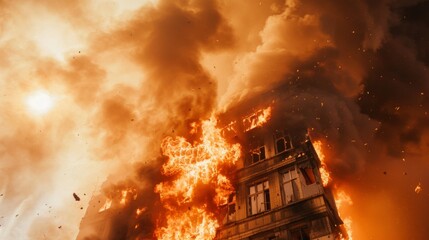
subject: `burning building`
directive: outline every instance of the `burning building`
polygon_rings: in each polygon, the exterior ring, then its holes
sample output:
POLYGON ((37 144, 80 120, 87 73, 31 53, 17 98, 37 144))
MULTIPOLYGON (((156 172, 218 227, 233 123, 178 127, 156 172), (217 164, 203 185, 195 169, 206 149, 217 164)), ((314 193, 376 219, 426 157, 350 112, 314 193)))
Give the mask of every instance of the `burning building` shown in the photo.
MULTIPOLYGON (((196 239, 289 239, 297 240, 314 239, 343 239, 347 234, 343 229, 333 194, 326 184, 328 180, 322 163, 304 125, 288 122, 288 118, 283 116, 280 105, 273 104, 255 111, 252 107, 246 110, 242 107, 219 116, 217 126, 212 120, 204 122, 200 126, 202 135, 200 144, 192 145, 183 138, 165 138, 161 147, 163 154, 169 158, 161 170, 166 176, 172 171, 174 180, 166 181, 156 184, 154 190, 165 209, 159 209, 161 217, 167 223, 161 224, 159 219, 151 220, 157 223, 152 236, 158 239, 186 239, 190 237, 196 239), (221 164, 227 162, 232 163, 235 167, 222 170, 221 164), (207 202, 202 202, 199 191, 210 195, 207 202)), ((118 212, 118 208, 110 205, 124 206, 124 197, 113 203, 108 199, 94 199, 89 203, 97 207, 88 210, 82 222, 78 239, 87 239, 89 235, 97 236, 101 239, 111 239, 112 223, 109 219, 118 212)), ((135 227, 130 231, 141 231, 146 225, 136 223, 126 228, 135 227)), ((150 238, 150 230, 146 229, 145 239, 150 238)), ((136 217, 140 216, 138 207, 136 217)))
POLYGON ((295 127, 289 129, 288 118, 282 118, 280 114, 271 115, 274 109, 267 107, 236 121, 224 128, 224 133, 242 144, 242 156, 237 165, 235 176, 235 192, 229 196, 228 203, 222 206, 224 216, 221 227, 217 230, 216 239, 291 239, 295 240, 314 239, 336 239, 343 235, 340 226, 342 222, 338 213, 333 195, 329 188, 325 188, 323 176, 319 170, 322 166, 318 156, 305 128, 295 127))

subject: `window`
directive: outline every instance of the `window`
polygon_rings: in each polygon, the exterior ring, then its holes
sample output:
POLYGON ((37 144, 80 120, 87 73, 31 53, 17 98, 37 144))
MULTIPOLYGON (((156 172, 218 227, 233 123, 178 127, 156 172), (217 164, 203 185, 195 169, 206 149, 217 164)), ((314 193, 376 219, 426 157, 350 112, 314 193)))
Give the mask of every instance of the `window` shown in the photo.
POLYGON ((263 182, 259 183, 249 187, 249 215, 253 215, 262 212, 270 210, 270 201, 269 188, 269 184, 268 180, 263 182))
POLYGON ((316 238, 324 236, 329 234, 330 232, 329 224, 328 223, 328 219, 325 217, 324 217, 314 220, 311 221, 311 234, 310 234, 312 238, 316 238))
POLYGON ((299 172, 298 176, 300 185, 300 193, 301 198, 305 198, 313 196, 319 194, 323 192, 323 188, 318 184, 317 185, 316 179, 315 170, 312 165, 308 163, 305 163, 298 166, 299 172))
POLYGON ((305 168, 300 168, 300 170, 305 180, 306 185, 310 185, 315 183, 316 181, 315 176, 313 170, 313 168, 309 167, 303 167, 305 168))
POLYGON ((308 227, 300 227, 302 228, 295 229, 291 231, 291 240, 310 240, 309 231, 308 227))
POLYGON ((288 204, 299 199, 299 194, 297 180, 297 173, 295 169, 290 169, 282 174, 282 182, 283 194, 284 204, 288 204))
POLYGON ((282 132, 277 132, 275 135, 275 141, 276 149, 277 153, 281 153, 288 150, 292 148, 292 144, 290 138, 287 134, 285 134, 282 132))
POLYGON ((252 164, 253 163, 255 163, 266 158, 265 155, 265 147, 263 146, 261 147, 259 147, 250 151, 251 157, 252 164))
POLYGON ((236 210, 235 205, 236 207, 236 197, 234 193, 232 194, 230 194, 228 198, 228 202, 227 222, 235 221, 235 216, 236 210))

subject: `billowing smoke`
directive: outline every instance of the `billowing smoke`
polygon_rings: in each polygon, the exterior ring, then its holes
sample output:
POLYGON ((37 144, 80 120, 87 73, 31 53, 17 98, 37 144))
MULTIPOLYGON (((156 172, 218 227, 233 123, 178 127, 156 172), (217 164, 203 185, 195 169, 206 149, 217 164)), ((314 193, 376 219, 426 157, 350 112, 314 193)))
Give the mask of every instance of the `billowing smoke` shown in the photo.
MULTIPOLYGON (((1 150, 2 165, 1 198, 2 203, 0 233, 3 238, 32 239, 71 239, 76 237, 80 220, 90 198, 100 193, 95 192, 110 175, 102 193, 111 198, 120 197, 122 188, 136 189, 140 197, 119 215, 112 218, 113 228, 111 238, 121 239, 133 236, 128 230, 131 223, 130 217, 137 207, 152 206, 156 201, 157 196, 153 191, 154 185, 160 181, 160 164, 166 160, 158 156, 160 144, 164 136, 177 134, 186 136, 191 128, 191 123, 210 116, 216 104, 217 84, 200 63, 203 52, 215 52, 233 47, 232 30, 219 12, 217 2, 171 1, 149 2, 137 4, 131 2, 123 3, 119 1, 101 2, 80 2, 65 6, 54 1, 35 2, 24 1, 11 3, 2 2, 2 50, 2 61, 8 70, 2 73, 2 113, 1 150), (40 89, 49 93, 54 106, 49 112, 43 114, 35 113, 26 106, 27 97, 40 89), (74 201, 73 192, 80 196, 81 202, 74 201), (104 12, 99 12, 100 4, 104 12), (18 15, 29 17, 21 19, 18 15)), ((151 234, 154 219, 149 211, 143 219, 145 230, 135 235, 151 234)), ((149 208, 156 213, 157 208, 149 208)))
MULTIPOLYGON (((208 118, 214 109, 217 97, 216 82, 207 72, 200 63, 203 51, 215 51, 229 48, 232 44, 231 30, 217 9, 217 5, 214 1, 196 2, 177 2, 161 1, 154 7, 145 7, 138 10, 130 21, 113 32, 102 36, 98 39, 105 44, 96 47, 104 51, 118 51, 129 55, 133 62, 143 69, 146 79, 134 90, 137 97, 135 106, 127 108, 122 105, 125 100, 110 99, 102 105, 103 115, 101 124, 114 139, 107 138, 105 145, 114 156, 123 150, 124 142, 114 142, 118 136, 128 138, 131 134, 122 131, 131 131, 149 138, 147 147, 138 157, 139 162, 135 166, 137 170, 135 178, 123 179, 126 183, 106 187, 107 191, 117 188, 116 197, 121 194, 120 189, 129 188, 137 188, 139 193, 133 204, 126 206, 125 213, 120 214, 113 219, 112 239, 121 239, 152 236, 155 224, 155 219, 160 218, 159 213, 163 211, 159 203, 159 195, 154 193, 154 186, 163 179, 160 173, 161 165, 166 158, 158 158, 161 140, 167 135, 190 136, 191 123, 208 118), (146 208, 145 213, 136 220, 134 218, 137 207, 146 208), (130 121, 138 123, 139 127, 134 130, 126 126, 130 121), (142 111, 138 116, 134 116, 131 112, 142 111), (134 228, 138 223, 140 227, 134 228)), ((131 138, 126 141, 132 141, 137 138, 131 138)), ((124 94, 130 94, 125 90, 124 94)))
POLYGON ((271 4, 273 10, 283 9, 268 17, 260 33, 261 41, 255 49, 238 57, 232 81, 222 103, 238 104, 256 99, 260 102, 261 97, 281 99, 278 109, 290 120, 290 125, 303 124, 310 128, 312 135, 328 144, 328 163, 338 184, 353 192, 355 201, 356 212, 355 235, 356 239, 387 238, 399 239, 410 238, 422 239, 429 234, 421 222, 427 209, 423 203, 427 196, 420 196, 414 192, 415 187, 428 181, 424 173, 428 165, 425 159, 428 149, 428 108, 427 93, 429 89, 428 76, 427 40, 428 20, 424 13, 429 7, 426 2, 376 1, 345 1, 323 2, 288 1, 283 5, 271 4), (387 224, 380 224, 380 218, 389 218, 387 224), (373 198, 374 204, 369 203, 373 198))
POLYGON ((213 111, 224 112, 233 107, 255 101, 278 99, 276 110, 290 118, 290 125, 299 124, 307 126, 312 135, 326 142, 329 157, 328 164, 336 181, 351 192, 356 211, 351 210, 357 239, 424 239, 429 233, 424 223, 427 207, 428 163, 425 158, 429 150, 428 119, 429 106, 428 3, 424 1, 349 1, 313 2, 293 0, 207 1, 182 0, 174 1, 76 1, 67 4, 56 1, 0 1, 0 105, 2 110, 0 132, 0 239, 69 239, 75 237, 89 200, 106 180, 102 194, 119 200, 122 189, 135 189, 138 196, 109 221, 113 222, 112 240, 151 236, 159 208, 157 195, 153 190, 155 185, 165 179, 159 171, 166 159, 160 155, 160 142, 166 136, 196 137, 189 134, 192 122, 208 118, 213 111), (29 95, 41 89, 50 93, 55 105, 46 114, 35 114, 26 104, 29 95), (135 210, 146 206, 148 210, 138 218, 134 218, 135 210), (414 188, 420 182, 423 191, 416 195, 414 188), (82 201, 74 201, 72 193, 77 193, 82 201))

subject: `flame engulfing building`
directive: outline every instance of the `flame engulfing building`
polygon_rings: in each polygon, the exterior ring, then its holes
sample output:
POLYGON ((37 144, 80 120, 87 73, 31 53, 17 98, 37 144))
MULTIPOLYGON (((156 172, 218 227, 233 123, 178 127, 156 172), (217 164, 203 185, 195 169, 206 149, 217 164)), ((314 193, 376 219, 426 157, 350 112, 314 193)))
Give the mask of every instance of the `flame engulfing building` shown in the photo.
POLYGON ((308 135, 306 127, 290 127, 286 119, 282 119, 282 114, 275 113, 271 117, 272 108, 268 107, 248 115, 241 113, 234 113, 235 117, 225 116, 226 122, 232 122, 224 128, 224 135, 241 144, 243 153, 241 161, 237 165, 237 170, 235 174, 235 193, 231 194, 226 205, 222 206, 222 226, 217 229, 216 236, 217 240, 226 239, 285 239, 289 240, 332 239, 339 239, 346 234, 341 231, 342 222, 338 214, 333 195, 329 188, 324 187, 320 171, 321 163, 308 135), (237 120, 237 115, 246 117, 237 120))
POLYGON ((162 208, 154 208, 158 203, 148 202, 143 209, 131 207, 138 196, 137 192, 122 189, 122 198, 113 201, 108 198, 93 198, 86 215, 81 224, 78 239, 150 239, 155 237, 159 239, 235 239, 285 239, 289 240, 332 239, 342 239, 345 234, 341 229, 342 222, 338 214, 333 195, 329 188, 325 188, 320 170, 322 164, 308 135, 306 125, 301 119, 293 119, 286 115, 281 104, 274 104, 259 109, 260 104, 248 104, 246 109, 241 106, 231 110, 219 117, 218 126, 208 124, 217 130, 207 135, 202 124, 202 143, 209 143, 203 147, 189 143, 183 138, 166 138, 168 144, 162 144, 163 154, 169 157, 168 166, 182 165, 180 175, 200 186, 192 186, 185 181, 188 189, 168 189, 172 196, 158 191, 162 187, 176 186, 166 181, 149 190, 156 189, 161 197, 155 201, 162 201, 167 196, 170 203, 177 199, 183 201, 166 208, 175 212, 173 217, 162 212, 162 208), (194 207, 196 201, 191 200, 196 194, 211 193, 206 190, 199 193, 198 189, 212 188, 222 184, 210 179, 218 177, 219 173, 228 178, 234 188, 226 187, 222 193, 199 198, 207 200, 213 205, 208 209, 206 203, 197 202, 201 208, 194 207), (235 159, 239 159, 232 168, 213 163, 217 161, 217 156, 212 156, 214 152, 222 152, 229 149, 229 144, 241 146, 241 157, 237 154, 235 159), (174 220, 174 224, 153 226, 159 222, 159 218, 151 219, 152 214, 146 213, 148 217, 140 218, 141 212, 151 211, 157 211, 169 220, 174 220), (217 170, 205 175, 208 179, 195 180, 197 170, 208 173, 204 170, 213 168, 217 170), (209 218, 195 219, 199 210, 213 217, 209 218), (135 197, 125 204, 128 195, 135 197), (182 197, 183 191, 190 194, 186 198, 182 197), (214 201, 215 197, 221 197, 221 201, 214 201), (175 148, 168 151, 165 145, 175 148), (189 213, 196 213, 189 218, 189 213), (204 152, 207 147, 210 151, 204 152))

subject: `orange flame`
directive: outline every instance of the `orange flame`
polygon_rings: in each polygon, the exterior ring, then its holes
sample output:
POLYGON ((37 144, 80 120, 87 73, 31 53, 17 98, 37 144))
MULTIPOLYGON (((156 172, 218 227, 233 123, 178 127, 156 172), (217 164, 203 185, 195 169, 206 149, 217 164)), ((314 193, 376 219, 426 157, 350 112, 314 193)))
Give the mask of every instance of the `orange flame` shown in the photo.
MULTIPOLYGON (((350 206, 353 205, 353 202, 351 198, 348 194, 341 190, 335 193, 335 202, 340 215, 341 217, 341 213, 344 205, 346 204, 350 206)), ((352 221, 350 217, 347 217, 343 219, 344 225, 347 235, 348 236, 342 236, 341 234, 341 240, 352 240, 352 229, 351 224, 352 226, 352 221)))
POLYGON ((128 192, 127 190, 122 190, 122 196, 120 202, 120 204, 125 205, 128 192))
POLYGON ((184 239, 193 239, 200 240, 213 239, 216 233, 216 229, 219 225, 216 219, 213 215, 209 213, 203 208, 191 208, 193 209, 183 212, 177 213, 173 211, 168 214, 167 227, 162 227, 155 230, 155 234, 159 240, 184 239))
POLYGON ((245 131, 248 131, 254 128, 259 127, 266 123, 271 117, 271 113, 272 109, 270 105, 269 107, 259 110, 249 116, 244 118, 243 121, 243 123, 245 131))
POLYGON ((112 200, 110 199, 106 199, 105 203, 104 204, 99 210, 99 212, 102 212, 106 210, 110 209, 110 208, 112 204, 112 200))
POLYGON ((341 240, 353 240, 352 233, 352 222, 351 218, 348 217, 343 220, 345 229, 347 234, 347 237, 345 237, 341 236, 341 240))
POLYGON ((314 148, 321 162, 321 166, 319 169, 319 170, 321 174, 322 182, 323 186, 327 186, 331 180, 330 172, 328 170, 325 161, 325 156, 323 152, 322 146, 322 142, 318 140, 313 143, 314 148))
MULTIPOLYGON (((325 160, 325 155, 323 151, 323 143, 319 140, 313 142, 314 148, 321 162, 321 166, 319 170, 320 170, 322 181, 323 186, 326 187, 332 180, 331 176, 326 164, 325 160)), ((338 190, 335 186, 334 193, 335 197, 335 201, 340 217, 344 209, 344 205, 352 206, 353 202, 350 196, 343 190, 338 190)), ((340 233, 340 240, 353 240, 352 233, 352 219, 349 217, 345 217, 343 220, 346 233, 343 236, 343 233, 340 233)))
POLYGON ((128 188, 126 189, 121 191, 121 197, 119 201, 120 205, 125 206, 131 199, 136 200, 138 195, 137 196, 137 191, 136 189, 128 188))
POLYGON ((141 215, 142 213, 146 211, 146 207, 142 207, 144 208, 137 208, 136 213, 137 216, 141 215))
POLYGON ((167 211, 165 215, 167 220, 166 226, 158 226, 154 233, 158 239, 210 239, 214 238, 216 229, 219 225, 215 217, 207 209, 206 204, 202 207, 184 207, 184 204, 192 205, 195 189, 198 184, 202 184, 215 188, 216 195, 213 200, 217 205, 226 204, 228 195, 232 193, 234 189, 228 178, 220 173, 219 169, 226 164, 235 164, 240 155, 240 146, 237 144, 232 145, 228 144, 222 136, 220 129, 216 129, 216 121, 213 119, 202 122, 202 136, 199 143, 192 144, 188 142, 182 137, 166 137, 161 144, 161 148, 164 155, 168 157, 168 161, 162 166, 162 174, 169 176, 175 176, 174 180, 156 185, 155 191, 160 194, 160 198, 163 205, 167 211))

